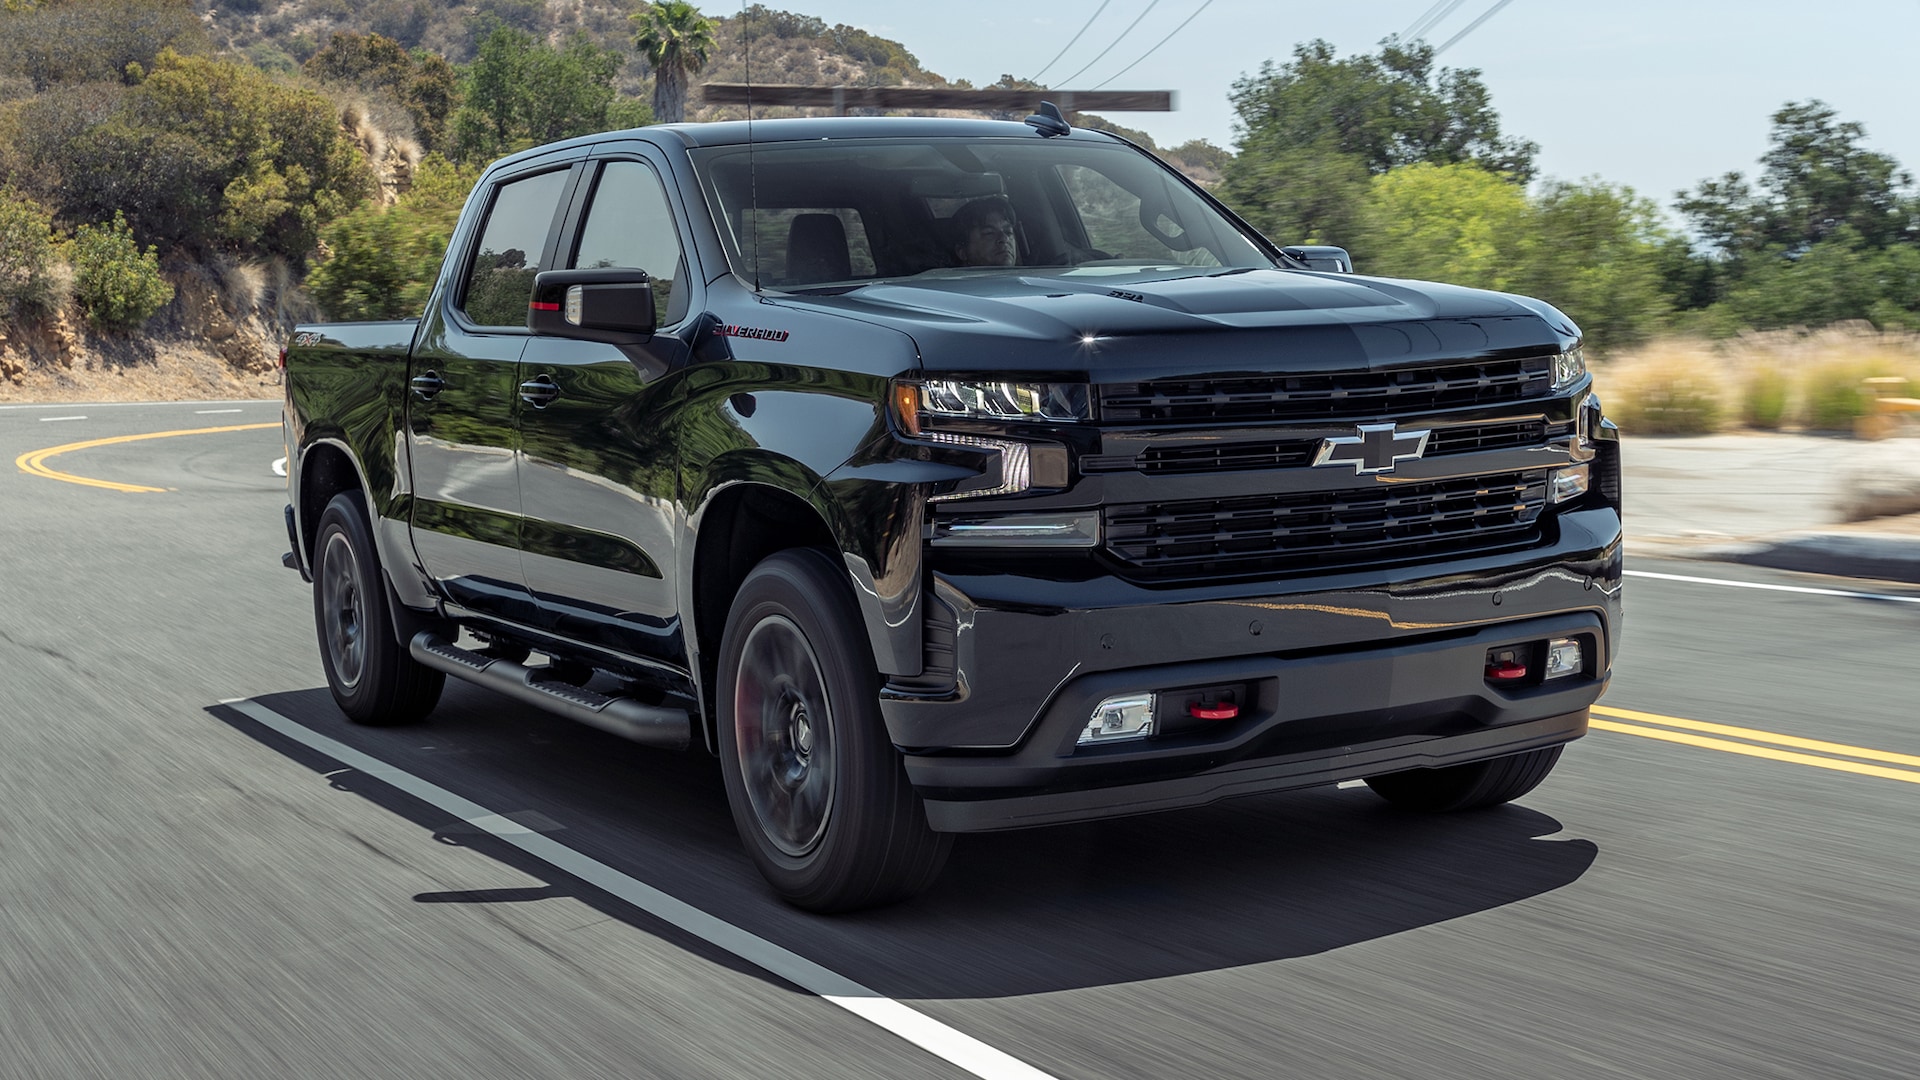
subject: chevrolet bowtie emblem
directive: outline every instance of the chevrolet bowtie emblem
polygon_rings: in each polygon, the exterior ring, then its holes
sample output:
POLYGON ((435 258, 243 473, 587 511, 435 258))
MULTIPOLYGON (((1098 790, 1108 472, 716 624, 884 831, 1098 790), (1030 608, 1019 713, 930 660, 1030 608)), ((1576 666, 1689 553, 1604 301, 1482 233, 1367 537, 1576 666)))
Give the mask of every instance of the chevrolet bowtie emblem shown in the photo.
POLYGON ((1312 466, 1352 465, 1357 474, 1392 472, 1399 461, 1420 459, 1432 432, 1426 430, 1398 431, 1393 423, 1356 426, 1357 435, 1332 437, 1322 440, 1312 466))

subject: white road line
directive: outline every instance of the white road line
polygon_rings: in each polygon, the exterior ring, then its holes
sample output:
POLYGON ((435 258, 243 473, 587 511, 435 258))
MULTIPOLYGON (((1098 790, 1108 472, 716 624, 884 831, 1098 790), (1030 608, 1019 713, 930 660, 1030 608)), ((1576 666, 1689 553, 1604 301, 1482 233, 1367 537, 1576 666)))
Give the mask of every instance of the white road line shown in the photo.
POLYGON ((232 699, 221 702, 276 732, 490 833, 503 841, 638 908, 867 1020, 978 1077, 1000 1080, 1055 1080, 1051 1075, 950 1026, 646 884, 540 834, 500 819, 494 811, 308 728, 250 699, 232 699))
POLYGON ((271 470, 274 475, 284 478, 288 476, 287 467, 287 458, 283 456, 274 461, 271 466, 271 470))
POLYGON ((1644 571, 1624 570, 1625 575, 1655 579, 1730 587, 1815 595, 1911 603, 1920 603, 1920 596, 1891 595, 1812 587, 1795 586, 1668 574, 1644 571))
POLYGON ((280 398, 248 399, 205 401, 141 402, 69 402, 49 404, 22 404, 0 405, 0 411, 39 410, 76 407, 107 408, 173 407, 195 405, 269 405, 278 408, 281 404, 280 398))
POLYGON ((203 409, 195 410, 197 415, 202 415, 232 413, 241 413, 243 410, 239 408, 224 408, 222 409, 203 409))
POLYGON ((84 420, 88 417, 84 415, 70 415, 64 416, 38 417, 39 422, 55 422, 84 420))

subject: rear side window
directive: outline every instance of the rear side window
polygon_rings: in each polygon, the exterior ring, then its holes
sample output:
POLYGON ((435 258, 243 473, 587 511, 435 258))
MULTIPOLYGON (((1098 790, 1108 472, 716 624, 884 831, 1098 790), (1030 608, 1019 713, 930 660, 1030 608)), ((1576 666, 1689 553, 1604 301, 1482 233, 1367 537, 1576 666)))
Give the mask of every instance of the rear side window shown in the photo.
POLYGON ((685 279, 684 260, 672 213, 660 181, 650 167, 635 161, 611 161, 603 167, 570 269, 637 268, 646 271, 653 284, 655 308, 662 326, 677 323, 687 312, 685 289, 677 288, 685 279))
POLYGON ((461 308, 469 319, 482 326, 525 327, 533 282, 569 174, 564 169, 504 183, 497 190, 463 287, 461 308))

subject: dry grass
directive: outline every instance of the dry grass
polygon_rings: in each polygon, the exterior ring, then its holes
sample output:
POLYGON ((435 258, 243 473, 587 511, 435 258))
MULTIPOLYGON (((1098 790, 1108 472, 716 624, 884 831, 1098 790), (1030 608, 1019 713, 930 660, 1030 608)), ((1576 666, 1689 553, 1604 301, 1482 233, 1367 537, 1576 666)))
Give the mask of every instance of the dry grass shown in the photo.
POLYGON ((1683 338, 1659 340, 1596 365, 1596 383, 1610 414, 1626 431, 1643 434, 1701 434, 1741 427, 1819 431, 1848 431, 1873 408, 1865 380, 1871 377, 1905 377, 1909 384, 1893 388, 1898 396, 1909 396, 1920 383, 1920 335, 1881 332, 1861 324, 1844 324, 1811 332, 1785 331, 1750 334, 1722 342, 1683 338))

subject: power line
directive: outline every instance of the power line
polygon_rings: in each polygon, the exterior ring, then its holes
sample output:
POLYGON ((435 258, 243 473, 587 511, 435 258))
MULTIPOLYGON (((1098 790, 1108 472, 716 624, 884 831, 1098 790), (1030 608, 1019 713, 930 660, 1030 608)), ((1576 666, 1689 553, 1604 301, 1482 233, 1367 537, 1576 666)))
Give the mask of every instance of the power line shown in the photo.
POLYGON ((1040 77, 1064 56, 1094 23, 1112 0, 1103 0, 1100 5, 1089 19, 1058 54, 1030 78, 1028 81, 1037 83, 1040 77))
POLYGON ((1418 40, 1447 18, 1462 4, 1465 0, 1438 0, 1401 34, 1401 40, 1409 43, 1418 40))
POLYGON ((1157 43, 1134 61, 1091 89, 1098 90, 1119 78, 1167 43, 1214 1, 1205 0, 1196 10, 1157 43))
POLYGON ((1498 0, 1493 6, 1463 29, 1433 51, 1436 57, 1467 36, 1510 3, 1513 0, 1498 0))
POLYGON ((1153 9, 1160 0, 1152 0, 1147 7, 1112 43, 1097 56, 1080 70, 1062 80, 1062 84, 1070 86, 1073 80, 1095 65, 1127 36, 1153 9))

